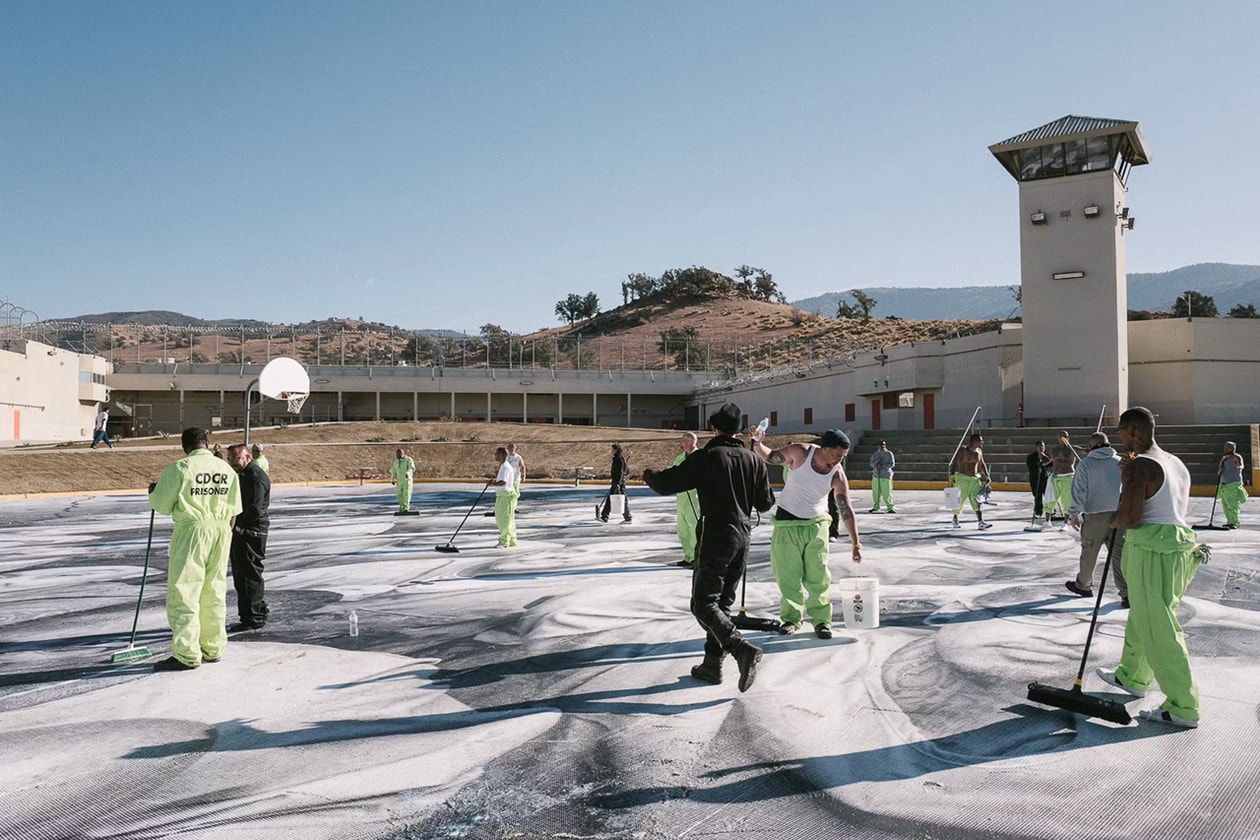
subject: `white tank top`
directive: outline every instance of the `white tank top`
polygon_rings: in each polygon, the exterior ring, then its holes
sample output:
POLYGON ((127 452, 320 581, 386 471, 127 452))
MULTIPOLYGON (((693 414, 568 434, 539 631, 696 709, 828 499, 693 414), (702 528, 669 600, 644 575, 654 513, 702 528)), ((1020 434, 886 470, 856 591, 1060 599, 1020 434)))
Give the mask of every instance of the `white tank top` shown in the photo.
POLYGON ((1172 524, 1188 527, 1186 520, 1191 482, 1187 468, 1181 460, 1160 449, 1154 452, 1141 454, 1138 458, 1148 458, 1160 465, 1165 479, 1159 490, 1151 497, 1144 502, 1142 516, 1138 524, 1172 524))
POLYGON ((839 463, 833 470, 823 474, 818 473, 812 466, 812 461, 818 446, 810 444, 807 450, 807 456, 801 466, 787 471, 785 478, 784 490, 780 493, 777 500, 779 509, 802 519, 810 519, 828 514, 827 499, 833 476, 840 467, 839 463))

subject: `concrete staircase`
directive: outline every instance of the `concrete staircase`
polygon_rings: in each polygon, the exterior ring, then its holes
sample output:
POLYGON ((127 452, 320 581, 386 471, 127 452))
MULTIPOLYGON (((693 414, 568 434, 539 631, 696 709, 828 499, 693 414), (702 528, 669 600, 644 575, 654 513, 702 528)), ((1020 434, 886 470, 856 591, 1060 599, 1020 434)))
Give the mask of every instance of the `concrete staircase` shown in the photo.
MULTIPOLYGON (((926 481, 943 483, 949 478, 948 465, 963 432, 960 428, 913 431, 863 431, 846 460, 846 472, 852 480, 870 481, 870 458, 882 438, 897 460, 894 478, 896 482, 926 481)), ((1244 482, 1250 484, 1260 432, 1260 426, 1244 424, 1225 425, 1157 426, 1156 441, 1164 448, 1185 462, 1195 486, 1216 485, 1219 460, 1224 442, 1231 439, 1237 443, 1245 464, 1244 482)), ((1028 479, 1025 459, 1032 451, 1037 440, 1044 440, 1048 449, 1055 444, 1059 428, 988 428, 979 430, 984 440, 984 455, 996 484, 1027 484, 1028 479)), ((1086 447, 1095 427, 1066 427, 1074 444, 1086 447)), ((1104 429, 1118 449, 1118 440, 1109 428, 1104 429)))

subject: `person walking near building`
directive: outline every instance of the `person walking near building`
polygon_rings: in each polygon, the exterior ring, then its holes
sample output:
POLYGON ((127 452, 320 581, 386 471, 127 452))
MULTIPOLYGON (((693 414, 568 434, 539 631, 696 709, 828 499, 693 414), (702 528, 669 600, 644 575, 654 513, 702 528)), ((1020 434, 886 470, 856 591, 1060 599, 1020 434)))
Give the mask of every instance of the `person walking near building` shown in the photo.
POLYGON ((1189 473, 1183 462, 1158 446, 1154 437, 1155 421, 1151 411, 1141 406, 1128 409, 1119 418, 1118 433, 1126 450, 1137 455, 1124 466, 1120 502, 1112 527, 1128 529, 1121 561, 1131 601, 1120 662, 1115 670, 1100 668, 1096 672, 1107 683, 1141 698, 1156 680, 1166 698, 1159 708, 1140 711, 1140 718, 1184 728, 1197 728, 1200 718, 1200 703, 1183 631, 1176 614, 1185 591, 1205 557, 1205 548, 1196 545, 1194 533, 1186 521, 1191 482, 1189 473))
POLYGON ((108 432, 109 409, 103 406, 95 417, 93 440, 90 448, 95 449, 99 443, 103 442, 112 450, 113 445, 108 432))
POLYGON ((156 671, 180 671, 198 668, 202 661, 217 662, 226 647, 226 578, 233 520, 242 510, 237 474, 228 464, 210 454, 207 430, 195 427, 184 430, 180 439, 185 457, 168 465, 150 488, 149 499, 152 509, 175 520, 169 550, 166 607, 172 633, 171 656, 154 664, 156 671))
POLYGON ((813 445, 791 443, 772 451, 758 438, 753 441, 753 450, 769 464, 786 464, 785 483, 772 519, 773 529, 770 550, 771 563, 781 594, 780 611, 781 633, 790 634, 799 630, 808 612, 818 638, 832 638, 832 606, 829 595, 831 576, 829 567, 828 530, 830 519, 827 508, 828 491, 833 491, 843 524, 851 540, 853 562, 860 563, 862 559, 856 520, 849 499, 849 487, 842 463, 851 443, 842 430, 827 430, 813 445))
MULTIPOLYGON (((676 532, 679 538, 683 553, 683 559, 674 564, 686 568, 693 568, 697 538, 697 525, 699 518, 699 509, 696 490, 692 489, 676 493, 676 532)), ((677 467, 697 450, 698 438, 694 432, 687 432, 682 435, 679 444, 680 454, 675 458, 671 466, 677 467)))
POLYGON ((611 444, 612 458, 610 473, 610 490, 599 513, 600 521, 608 522, 611 505, 611 496, 620 495, 623 501, 623 524, 628 524, 632 522, 632 518, 626 490, 626 484, 628 477, 628 463, 620 443, 611 444))
POLYGON ((1066 528, 1066 523, 1071 503, 1071 488, 1078 458, 1076 447, 1072 445, 1067 431, 1059 431, 1059 442, 1048 452, 1052 462, 1052 472, 1051 483, 1055 499, 1047 516, 1048 520, 1052 519, 1056 508, 1064 521, 1062 528, 1066 528))
POLYGON ((242 510, 233 523, 229 555, 234 587, 237 595, 239 623, 229 626, 229 632, 237 632, 262 629, 268 618, 269 610, 265 600, 264 564, 269 526, 270 479, 252 459, 244 444, 230 446, 227 452, 227 462, 237 472, 242 510))
MULTIPOLYGON (((1077 576, 1064 584, 1076 596, 1093 597, 1093 577, 1100 549, 1109 542, 1112 531, 1112 523, 1119 504, 1121 487, 1121 460, 1105 433, 1099 432, 1090 437, 1088 454, 1081 462, 1073 477, 1070 495, 1069 523, 1081 533, 1081 549, 1077 576)), ((1115 531, 1115 541, 1110 549, 1114 561, 1111 565, 1122 607, 1129 607, 1127 586, 1120 563, 1124 541, 1124 530, 1115 531)))
POLYGON ((397 501, 399 508, 395 515, 404 515, 409 513, 413 490, 413 482, 416 466, 414 460, 401 448, 397 448, 395 461, 391 465, 389 473, 391 485, 395 485, 397 501))
POLYGON ((882 502, 886 505, 887 513, 891 514, 896 513, 892 495, 892 483, 895 460, 894 454, 888 450, 886 441, 880 440, 877 449, 871 456, 870 463, 872 474, 872 492, 873 498, 870 513, 877 513, 882 502))
POLYGON ((1050 468, 1053 462, 1047 454, 1044 441, 1038 440, 1035 444, 1034 451, 1027 456, 1026 461, 1029 477, 1030 488, 1033 496, 1034 506, 1033 518, 1039 528, 1043 528, 1051 523, 1049 512, 1044 510, 1044 500, 1045 492, 1050 476, 1050 468))
POLYGON ((644 482, 659 494, 674 494, 695 489, 700 511, 697 545, 689 609, 705 632, 704 662, 691 668, 691 675, 698 680, 718 685, 722 680, 722 661, 728 652, 734 657, 740 673, 739 691, 746 691, 753 685, 762 650, 742 637, 729 617, 745 569, 750 539, 752 510, 767 512, 775 503, 765 464, 735 437, 742 423, 742 413, 738 406, 728 402, 709 418, 709 428, 716 434, 705 446, 676 465, 662 471, 644 470, 644 482))
POLYGON ((515 519, 517 501, 519 496, 516 486, 516 473, 510 461, 506 447, 498 447, 494 453, 498 466, 496 477, 487 484, 495 488, 495 518, 499 533, 497 548, 513 547, 517 546, 517 539, 515 519))
POLYGON ((264 447, 258 443, 254 443, 251 448, 251 457, 258 465, 263 472, 269 474, 269 462, 264 454, 264 447))
POLYGON ((1219 476, 1218 495, 1226 521, 1225 529, 1238 529, 1240 508, 1247 500, 1248 496, 1243 484, 1244 459, 1238 454, 1236 443, 1228 440, 1224 445, 1224 452, 1218 471, 1219 476))
POLYGON ((970 437, 968 446, 959 450, 951 463, 952 480, 954 485, 959 488, 960 494, 959 507, 953 510, 952 527, 960 528, 959 515, 963 505, 969 503, 975 513, 980 531, 991 528, 993 524, 984 522, 978 496, 981 486, 981 479, 990 480, 988 467, 983 458, 983 438, 979 433, 973 433, 970 437))

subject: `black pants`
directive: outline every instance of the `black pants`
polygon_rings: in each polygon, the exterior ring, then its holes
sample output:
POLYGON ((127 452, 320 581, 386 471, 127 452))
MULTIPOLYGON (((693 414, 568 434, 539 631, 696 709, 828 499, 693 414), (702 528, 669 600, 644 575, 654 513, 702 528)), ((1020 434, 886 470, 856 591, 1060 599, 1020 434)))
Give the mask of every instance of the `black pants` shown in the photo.
POLYGON ((1032 493, 1034 497, 1034 517, 1041 517, 1043 514, 1043 497, 1048 481, 1047 475, 1043 472, 1039 477, 1030 479, 1030 485, 1032 493))
POLYGON ((748 523, 722 522, 705 519, 698 525, 699 538, 694 565, 690 609, 693 615, 706 632, 705 647, 705 659, 719 661, 741 637, 731 620, 730 613, 744 573, 749 545, 750 527, 748 523))
POLYGON ((618 494, 625 496, 623 519, 628 522, 632 520, 628 498, 624 484, 619 488, 610 488, 609 496, 605 499, 599 515, 602 521, 607 521, 610 515, 611 503, 610 499, 611 495, 618 494))
POLYGON ((229 554, 234 586, 238 597, 238 611, 241 623, 260 627, 265 624, 268 614, 268 608, 265 601, 265 587, 263 577, 267 533, 253 533, 241 534, 233 532, 229 554))

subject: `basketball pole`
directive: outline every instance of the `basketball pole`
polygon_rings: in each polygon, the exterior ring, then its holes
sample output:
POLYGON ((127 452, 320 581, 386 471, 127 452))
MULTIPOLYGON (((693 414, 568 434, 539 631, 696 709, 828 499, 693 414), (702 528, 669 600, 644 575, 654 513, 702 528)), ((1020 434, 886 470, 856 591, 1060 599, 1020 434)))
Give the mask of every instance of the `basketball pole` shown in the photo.
POLYGON ((251 415, 251 394, 258 385, 260 380, 256 378, 250 382, 245 391, 245 398, 244 443, 247 447, 249 444, 250 421, 251 415))

